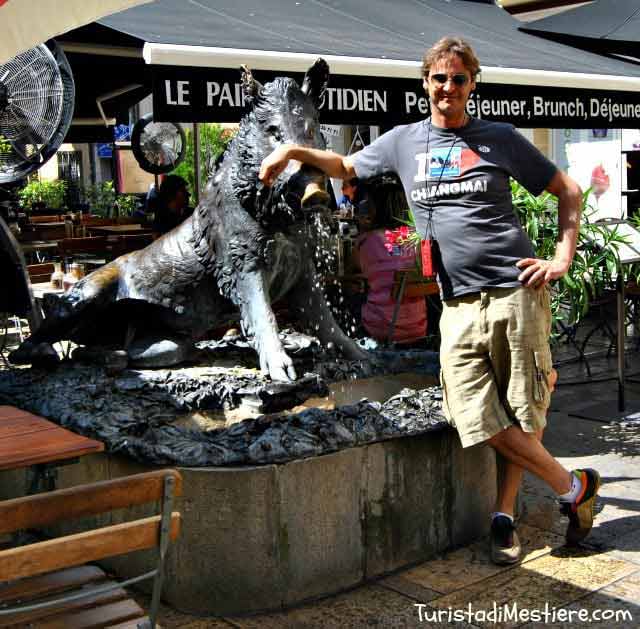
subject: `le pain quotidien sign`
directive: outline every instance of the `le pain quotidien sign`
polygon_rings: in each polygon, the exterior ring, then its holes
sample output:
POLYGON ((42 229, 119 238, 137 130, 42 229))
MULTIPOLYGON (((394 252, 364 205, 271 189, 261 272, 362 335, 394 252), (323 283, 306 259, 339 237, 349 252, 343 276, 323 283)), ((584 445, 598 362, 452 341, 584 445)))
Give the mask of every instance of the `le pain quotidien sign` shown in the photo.
MULTIPOLYGON (((492 84, 479 82, 468 103, 468 113, 481 119, 508 122, 522 128, 640 128, 640 92, 623 92, 619 91, 492 84)), ((153 86, 154 119, 158 121, 187 122, 238 122, 247 109, 242 93, 239 70, 159 66, 154 66, 153 86)), ((368 124, 389 127, 422 119, 428 114, 428 104, 420 80, 332 75, 321 108, 321 123, 326 124, 368 124)), ((263 83, 286 73, 280 72, 255 71, 256 78, 263 83)), ((303 74, 290 73, 291 78, 301 81, 303 74)))

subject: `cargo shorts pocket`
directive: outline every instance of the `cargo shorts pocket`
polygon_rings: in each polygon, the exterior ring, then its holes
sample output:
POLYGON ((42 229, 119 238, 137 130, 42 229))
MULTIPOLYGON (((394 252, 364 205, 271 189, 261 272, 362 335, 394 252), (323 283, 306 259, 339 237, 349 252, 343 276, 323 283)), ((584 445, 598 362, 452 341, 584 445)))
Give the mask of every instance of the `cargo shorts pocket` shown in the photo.
POLYGON ((552 367, 551 355, 548 345, 541 343, 537 345, 512 348, 506 399, 507 404, 514 416, 521 421, 531 421, 545 412, 550 402, 550 393, 548 380, 552 367))
POLYGON ((545 348, 533 351, 534 363, 533 376, 534 380, 533 384, 532 393, 533 401, 539 405, 544 407, 548 407, 550 402, 550 396, 549 379, 552 367, 552 360, 550 351, 547 347, 545 348))

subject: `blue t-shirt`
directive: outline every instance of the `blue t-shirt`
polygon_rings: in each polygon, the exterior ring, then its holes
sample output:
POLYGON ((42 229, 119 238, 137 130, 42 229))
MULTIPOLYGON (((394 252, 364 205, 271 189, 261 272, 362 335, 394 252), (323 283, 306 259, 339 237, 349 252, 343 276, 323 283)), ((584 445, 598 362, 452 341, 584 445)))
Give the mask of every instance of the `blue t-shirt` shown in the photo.
POLYGON ((515 265, 519 259, 535 256, 532 244, 520 224, 512 204, 509 177, 514 178, 533 194, 538 195, 546 188, 557 171, 555 165, 509 124, 484 121, 472 118, 464 128, 446 129, 433 126, 428 119, 413 124, 396 127, 351 157, 357 176, 363 180, 389 171, 400 176, 408 202, 415 218, 417 232, 425 238, 430 208, 432 212, 433 237, 437 239, 440 251, 438 274, 444 300, 494 287, 514 287, 522 285, 517 278, 521 271, 515 265))

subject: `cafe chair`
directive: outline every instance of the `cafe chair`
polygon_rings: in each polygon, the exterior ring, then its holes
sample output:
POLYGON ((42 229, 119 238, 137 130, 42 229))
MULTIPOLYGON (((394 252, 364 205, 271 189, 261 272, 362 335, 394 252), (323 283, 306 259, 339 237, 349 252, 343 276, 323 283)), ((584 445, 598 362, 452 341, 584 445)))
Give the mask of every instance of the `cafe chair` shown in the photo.
POLYGON ((45 241, 54 241, 61 240, 67 237, 68 229, 65 224, 51 226, 46 223, 44 224, 32 224, 33 230, 36 236, 36 240, 45 241))
POLYGON ((87 215, 83 215, 80 220, 80 224, 77 230, 77 237, 86 237, 90 236, 90 227, 99 227, 113 225, 115 224, 114 219, 87 215))
POLYGON ((96 266, 100 266, 106 263, 107 248, 107 239, 104 235, 94 237, 72 238, 66 238, 59 242, 58 248, 60 255, 65 263, 69 263, 73 260, 87 264, 96 266))
POLYGON ((52 273, 53 273, 55 268, 53 263, 47 262, 48 263, 32 264, 26 266, 29 279, 32 284, 46 282, 50 281, 52 273))
POLYGON ((634 281, 629 281, 625 287, 625 307, 626 319, 625 324, 632 329, 634 337, 634 350, 637 352, 640 347, 640 285, 634 281))
POLYGON ((0 536, 22 530, 47 527, 47 533, 54 532, 53 538, 0 551, 0 626, 39 627, 156 627, 166 559, 170 544, 180 534, 181 514, 174 510, 174 500, 182 494, 182 477, 176 470, 164 469, 111 480, 81 485, 0 502, 0 536), (118 582, 92 563, 136 551, 156 548, 157 553, 153 569, 139 576, 118 582), (148 616, 123 588, 146 579, 153 579, 153 591, 148 616), (60 523, 85 518, 70 531, 68 523, 62 530, 60 523), (154 515, 142 517, 138 505, 151 504, 145 511, 154 515))
POLYGON ((401 305, 405 298, 422 297, 428 298, 434 295, 439 295, 439 288, 435 279, 431 278, 425 278, 417 268, 402 270, 398 270, 394 272, 394 278, 391 290, 391 296, 395 303, 391 321, 388 330, 386 342, 389 346, 392 342, 394 331, 401 305))

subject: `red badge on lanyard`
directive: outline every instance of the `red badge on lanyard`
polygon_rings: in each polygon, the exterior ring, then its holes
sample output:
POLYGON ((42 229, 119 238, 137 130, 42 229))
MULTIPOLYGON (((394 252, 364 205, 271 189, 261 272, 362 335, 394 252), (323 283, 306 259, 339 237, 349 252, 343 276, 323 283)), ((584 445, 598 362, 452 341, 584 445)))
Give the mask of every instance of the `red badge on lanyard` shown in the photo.
POLYGON ((423 277, 433 279, 437 273, 437 250, 438 244, 435 237, 434 228, 432 217, 433 213, 433 203, 428 209, 427 225, 424 239, 421 240, 420 247, 421 265, 423 277))
POLYGON ((431 238, 428 238, 421 241, 421 259, 422 275, 427 278, 433 278, 436 274, 436 266, 434 257, 436 244, 435 240, 431 238))

